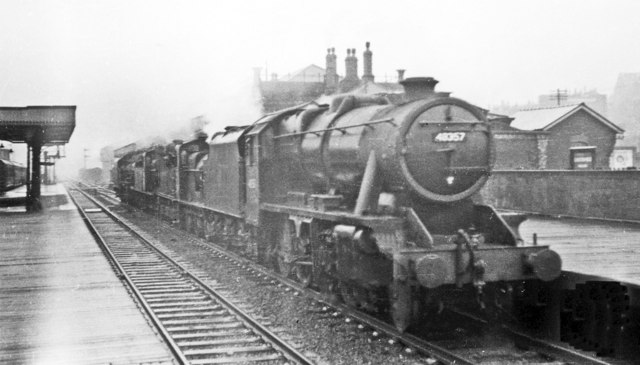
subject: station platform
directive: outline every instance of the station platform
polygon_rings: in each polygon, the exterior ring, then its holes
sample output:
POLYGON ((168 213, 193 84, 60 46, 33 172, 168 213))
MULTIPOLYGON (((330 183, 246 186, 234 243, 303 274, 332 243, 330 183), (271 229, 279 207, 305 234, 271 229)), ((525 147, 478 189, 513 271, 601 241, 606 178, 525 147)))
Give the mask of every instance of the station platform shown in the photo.
POLYGON ((7 211, 0 212, 0 363, 15 364, 173 364, 173 357, 158 335, 154 331, 113 271, 76 209, 68 200, 65 204, 33 214, 7 211))
POLYGON ((533 233, 537 233, 537 243, 541 245, 549 245, 562 257, 563 265, 563 271, 595 278, 601 278, 633 285, 640 286, 640 223, 606 221, 571 218, 560 218, 541 216, 531 216, 519 226, 521 235, 526 242, 532 242, 533 233))
MULTIPOLYGON (((47 185, 43 184, 41 187, 41 202, 43 209, 52 210, 64 210, 75 209, 62 184, 55 184, 47 185)), ((27 188, 25 184, 19 187, 5 192, 4 194, 0 195, 0 211, 22 212, 26 212, 26 202, 27 188)))

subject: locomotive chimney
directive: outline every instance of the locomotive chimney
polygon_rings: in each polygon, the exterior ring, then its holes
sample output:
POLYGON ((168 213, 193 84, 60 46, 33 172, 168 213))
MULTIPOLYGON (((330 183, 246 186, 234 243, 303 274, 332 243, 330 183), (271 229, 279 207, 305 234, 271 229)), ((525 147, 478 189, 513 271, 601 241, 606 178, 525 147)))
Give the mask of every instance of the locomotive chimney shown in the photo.
POLYGON ((337 57, 335 54, 335 48, 327 49, 326 63, 325 84, 325 94, 329 95, 333 93, 337 90, 338 81, 337 68, 337 57))
POLYGON ((372 53, 369 48, 370 46, 370 42, 366 42, 366 49, 363 53, 363 75, 362 77, 363 81, 369 82, 373 82, 374 80, 374 76, 372 73, 372 53))
POLYGON ((424 98, 432 96, 435 92, 435 86, 439 81, 431 77, 413 77, 402 80, 400 83, 404 88, 405 92, 405 97, 411 100, 424 98))
POLYGON ((404 76, 405 70, 403 69, 398 69, 397 72, 397 82, 399 83, 403 81, 404 80, 404 76))

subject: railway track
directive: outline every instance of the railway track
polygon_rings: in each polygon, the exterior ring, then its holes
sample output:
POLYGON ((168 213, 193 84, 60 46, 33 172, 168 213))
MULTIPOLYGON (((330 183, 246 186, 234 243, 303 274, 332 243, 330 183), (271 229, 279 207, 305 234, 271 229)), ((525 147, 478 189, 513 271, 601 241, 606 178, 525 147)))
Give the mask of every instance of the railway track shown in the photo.
MULTIPOLYGON (((450 346, 450 339, 428 340, 412 334, 398 332, 393 326, 379 319, 341 304, 337 304, 322 294, 307 288, 292 280, 284 278, 245 258, 219 246, 194 238, 194 243, 213 253, 212 259, 221 261, 220 265, 226 265, 231 270, 247 271, 243 274, 251 274, 272 285, 275 283, 297 293, 301 293, 316 300, 320 303, 321 312, 326 312, 328 317, 342 316, 347 321, 354 324, 359 331, 366 330, 371 336, 380 338, 384 337, 388 342, 404 346, 407 353, 419 353, 434 361, 429 363, 449 364, 475 364, 485 362, 495 363, 502 354, 494 355, 505 350, 487 349, 480 352, 486 353, 485 359, 477 355, 469 356, 469 352, 456 346, 450 346)), ((530 361, 538 364, 595 364, 602 365, 611 363, 582 352, 576 351, 558 344, 535 338, 506 326, 500 326, 500 332, 502 336, 511 338, 521 347, 530 349, 536 359, 530 361)), ((470 320, 481 326, 487 325, 483 320, 465 315, 470 320)))
POLYGON ((185 267, 164 254, 151 243, 135 233, 134 229, 123 224, 103 205, 79 190, 69 191, 71 197, 112 263, 117 273, 127 284, 175 356, 180 364, 248 364, 259 363, 282 364, 310 364, 313 363, 297 350, 261 324, 205 283, 185 267))
MULTIPOLYGON (((323 295, 292 280, 280 276, 236 254, 218 246, 198 240, 193 242, 212 252, 214 258, 225 260, 230 270, 243 271, 258 277, 266 283, 283 287, 285 292, 302 293, 306 296, 314 298, 319 304, 320 312, 324 312, 327 317, 340 317, 354 325, 354 331, 366 331, 373 339, 405 347, 406 354, 419 353, 433 360, 438 364, 512 363, 519 355, 512 357, 506 352, 515 351, 508 346, 500 345, 489 347, 472 349, 474 341, 458 341, 460 335, 450 333, 429 340, 419 335, 399 332, 394 326, 373 316, 332 300, 323 295)), ((540 339, 504 325, 495 326, 482 319, 467 313, 455 312, 453 316, 462 317, 466 328, 487 328, 491 326, 495 328, 495 335, 511 343, 516 342, 524 355, 518 363, 552 364, 609 365, 613 363, 557 344, 540 339)), ((449 333, 461 329, 447 326, 449 333)), ((625 362, 614 362, 619 365, 625 362)), ((496 345, 501 340, 496 339, 496 345)), ((462 336, 469 336, 468 332, 462 336)), ((237 275, 244 274, 238 271, 237 275)))

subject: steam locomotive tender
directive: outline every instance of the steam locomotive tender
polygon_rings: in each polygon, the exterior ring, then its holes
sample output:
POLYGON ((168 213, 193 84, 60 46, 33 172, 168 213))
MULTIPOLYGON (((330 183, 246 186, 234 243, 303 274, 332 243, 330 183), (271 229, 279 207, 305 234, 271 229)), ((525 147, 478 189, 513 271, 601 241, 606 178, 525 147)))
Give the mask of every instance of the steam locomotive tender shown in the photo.
POLYGON ((500 215, 490 206, 474 203, 472 198, 489 178, 493 157, 492 135, 483 111, 466 102, 435 91, 435 78, 410 78, 403 81, 405 94, 376 96, 336 95, 326 103, 313 103, 268 114, 249 126, 231 127, 208 138, 203 135, 187 143, 178 142, 131 153, 118 160, 116 185, 123 201, 155 210, 168 219, 179 223, 186 229, 216 242, 222 242, 307 285, 342 298, 348 304, 368 310, 387 311, 397 327, 403 331, 433 304, 445 304, 463 292, 472 293, 482 306, 488 293, 494 302, 511 292, 511 285, 532 280, 551 281, 561 273, 560 256, 545 246, 525 245, 516 231, 522 217, 500 215))

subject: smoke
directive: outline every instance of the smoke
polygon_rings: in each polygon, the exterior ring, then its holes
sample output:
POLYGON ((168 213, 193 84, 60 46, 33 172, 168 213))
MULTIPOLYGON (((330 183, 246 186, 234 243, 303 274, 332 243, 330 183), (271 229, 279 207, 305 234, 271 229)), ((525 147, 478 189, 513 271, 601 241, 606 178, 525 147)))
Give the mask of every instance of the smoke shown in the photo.
POLYGON ((162 88, 164 92, 146 95, 144 100, 135 93, 124 95, 115 91, 111 99, 98 102, 92 100, 85 104, 79 104, 76 119, 76 129, 67 148, 67 158, 59 162, 58 175, 63 178, 75 177, 80 167, 102 167, 100 159, 100 150, 104 147, 118 148, 133 142, 141 147, 157 144, 167 144, 174 139, 190 140, 198 130, 202 130, 209 135, 229 125, 247 125, 252 123, 261 115, 261 106, 257 89, 253 82, 251 68, 247 67, 243 70, 237 70, 229 77, 224 77, 213 71, 208 75, 199 74, 202 78, 187 78, 185 82, 173 80, 170 85, 162 88), (96 115, 95 111, 108 110, 108 117, 96 115), (115 116, 118 120, 112 120, 115 116))

